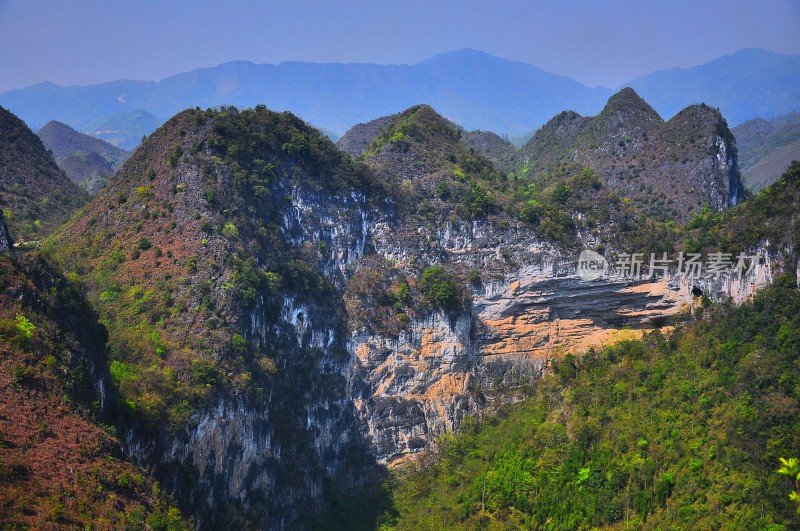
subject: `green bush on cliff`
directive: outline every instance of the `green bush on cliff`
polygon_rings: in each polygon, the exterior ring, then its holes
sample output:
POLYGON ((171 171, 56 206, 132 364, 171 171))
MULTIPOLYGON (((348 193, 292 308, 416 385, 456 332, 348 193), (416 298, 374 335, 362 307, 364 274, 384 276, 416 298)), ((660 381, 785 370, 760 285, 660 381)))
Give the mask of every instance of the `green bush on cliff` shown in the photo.
POLYGON ((456 310, 463 305, 466 292, 465 288, 459 280, 440 266, 429 266, 423 272, 418 283, 418 287, 424 298, 424 302, 434 309, 439 309, 449 311, 456 310))

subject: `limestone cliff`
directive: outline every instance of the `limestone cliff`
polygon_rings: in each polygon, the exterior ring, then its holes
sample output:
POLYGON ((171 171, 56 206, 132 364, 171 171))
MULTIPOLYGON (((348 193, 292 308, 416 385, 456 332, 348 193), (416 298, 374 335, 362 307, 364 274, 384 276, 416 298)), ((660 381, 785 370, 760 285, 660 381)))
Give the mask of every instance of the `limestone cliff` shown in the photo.
MULTIPOLYGON (((49 245, 71 269, 84 271, 90 295, 108 323, 128 453, 151 470, 203 528, 236 527, 295 529, 338 496, 361 495, 382 479, 385 468, 435 444, 437 436, 457 429, 466 415, 477 416, 499 388, 512 388, 538 377, 554 357, 587 348, 629 331, 668 325, 673 317, 693 304, 695 288, 716 299, 745 297, 771 280, 782 251, 771 247, 748 275, 697 284, 669 272, 666 279, 638 282, 621 279, 582 280, 577 274, 577 251, 546 238, 544 230, 503 210, 502 181, 489 162, 459 143, 460 132, 424 105, 399 114, 370 144, 363 162, 354 162, 318 133, 290 114, 256 110, 185 111, 154 133, 80 214, 49 245), (425 290, 425 275, 434 269, 444 273, 436 294, 449 302, 441 305, 425 290)), ((573 228, 572 239, 598 249, 595 236, 573 228)))

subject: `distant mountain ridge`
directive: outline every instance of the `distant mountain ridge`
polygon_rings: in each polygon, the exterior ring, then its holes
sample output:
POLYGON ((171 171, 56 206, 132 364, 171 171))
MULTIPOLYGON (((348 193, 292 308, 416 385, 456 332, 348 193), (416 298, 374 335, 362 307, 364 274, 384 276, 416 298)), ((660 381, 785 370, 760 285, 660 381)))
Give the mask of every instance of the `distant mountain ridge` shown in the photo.
POLYGON ((719 109, 733 126, 757 117, 768 119, 800 109, 800 56, 779 54, 759 49, 747 48, 705 64, 687 68, 678 68, 660 71, 633 80, 629 84, 665 118, 671 117, 687 105, 704 102, 719 109))
MULTIPOLYGON (((398 112, 414 105, 427 104, 468 130, 479 129, 507 135, 523 135, 541 126, 552 116, 566 109, 585 115, 597 114, 614 91, 603 87, 590 88, 569 78, 544 71, 533 65, 499 58, 469 49, 441 54, 413 65, 339 64, 284 62, 277 65, 237 61, 178 74, 157 82, 121 80, 83 87, 61 87, 48 82, 0 94, 0 102, 35 127, 56 119, 78 130, 101 136, 101 132, 116 131, 115 138, 101 137, 129 149, 164 120, 155 117, 172 115, 186 108, 231 105, 249 108, 261 103, 275 110, 289 110, 316 126, 342 134, 353 125, 398 112), (130 121, 134 113, 147 113, 148 118, 130 121)), ((800 109, 800 57, 749 49, 693 68, 659 71, 629 83, 666 119, 690 104, 703 102, 717 108, 734 125, 759 116, 767 118, 800 109)))
POLYGON ((800 112, 795 112, 786 115, 780 116, 768 121, 762 118, 753 119, 741 124, 733 129, 739 151, 739 160, 745 187, 756 193, 766 186, 772 184, 786 169, 793 160, 800 160, 800 112))
POLYGON ((497 58, 478 51, 468 49, 439 55, 414 65, 332 64, 285 62, 275 65, 236 61, 171 76, 159 82, 117 81, 85 87, 65 87, 44 83, 0 95, 0 104, 6 104, 32 125, 56 119, 83 131, 86 123, 99 116, 141 109, 158 116, 170 116, 186 108, 198 106, 204 108, 228 104, 247 107, 263 104, 275 110, 290 110, 314 125, 342 133, 355 124, 379 116, 398 112, 416 104, 425 103, 441 109, 447 117, 468 127, 523 133, 565 107, 573 107, 582 112, 590 112, 609 96, 609 89, 591 89, 569 78, 549 73, 529 64, 497 58))

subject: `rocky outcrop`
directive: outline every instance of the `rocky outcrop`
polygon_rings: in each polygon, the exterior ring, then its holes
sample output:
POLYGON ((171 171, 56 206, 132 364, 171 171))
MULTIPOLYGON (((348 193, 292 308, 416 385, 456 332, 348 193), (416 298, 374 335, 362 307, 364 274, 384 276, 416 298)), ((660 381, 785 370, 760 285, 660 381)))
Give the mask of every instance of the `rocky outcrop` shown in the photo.
POLYGON ((596 170, 606 185, 620 195, 629 199, 640 210, 662 220, 686 220, 701 210, 706 202, 713 211, 722 211, 741 202, 745 194, 738 167, 735 141, 720 112, 703 104, 688 107, 666 122, 630 88, 625 88, 611 98, 601 113, 595 117, 585 118, 571 112, 561 113, 540 129, 523 148, 519 166, 523 172, 538 175, 546 174, 564 162, 576 162, 596 170))
MULTIPOLYGON (((664 278, 642 280, 620 277, 585 281, 577 273, 577 256, 566 255, 521 231, 512 229, 500 231, 490 225, 477 223, 445 227, 432 254, 444 252, 449 262, 489 273, 472 291, 471 315, 449 318, 434 313, 429 319, 412 321, 407 330, 395 338, 354 332, 348 346, 353 362, 354 378, 362 392, 352 395, 375 455, 386 464, 397 463, 434 443, 437 435, 456 428, 464 415, 480 415, 480 405, 499 387, 508 389, 537 379, 553 359, 570 352, 582 352, 646 330, 670 325, 678 315, 698 303, 697 290, 719 302, 730 297, 739 302, 751 296, 758 289, 771 283, 779 264, 764 248, 755 250, 762 258, 747 274, 693 279, 683 276, 673 267, 664 278)), ((376 252, 392 260, 403 260, 405 255, 384 227, 377 224, 368 237, 376 252)))
POLYGON ((13 248, 13 242, 7 228, 1 211, 0 213, 0 251, 7 251, 13 248))

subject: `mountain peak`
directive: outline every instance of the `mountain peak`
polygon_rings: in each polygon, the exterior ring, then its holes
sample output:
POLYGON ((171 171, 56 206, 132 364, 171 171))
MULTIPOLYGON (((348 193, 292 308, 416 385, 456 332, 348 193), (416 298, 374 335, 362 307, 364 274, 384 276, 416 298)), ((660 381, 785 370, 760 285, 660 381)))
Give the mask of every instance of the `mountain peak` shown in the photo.
POLYGON ((461 133, 460 127, 442 116, 427 104, 421 104, 409 108, 393 116, 372 141, 368 150, 376 154, 386 150, 391 151, 407 151, 409 145, 419 145, 437 152, 449 151, 453 145, 457 144, 461 133))
POLYGON ((72 181, 93 195, 98 191, 128 157, 129 153, 95 137, 77 131, 65 124, 58 121, 50 121, 40 129, 37 135, 52 153, 58 166, 63 170, 72 181))
POLYGON ((59 121, 55 120, 51 120, 51 121, 44 125, 39 131, 40 134, 42 131, 55 130, 73 130, 72 128, 65 124, 59 121))
POLYGON ((594 120, 593 127, 605 130, 607 134, 613 131, 624 131, 628 134, 634 131, 646 131, 659 124, 664 122, 656 111, 630 87, 625 87, 610 98, 601 112, 594 120))
POLYGON ((610 97, 601 114, 607 111, 613 112, 622 109, 634 110, 639 110, 660 119, 658 114, 632 87, 624 87, 615 94, 610 97))

